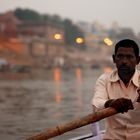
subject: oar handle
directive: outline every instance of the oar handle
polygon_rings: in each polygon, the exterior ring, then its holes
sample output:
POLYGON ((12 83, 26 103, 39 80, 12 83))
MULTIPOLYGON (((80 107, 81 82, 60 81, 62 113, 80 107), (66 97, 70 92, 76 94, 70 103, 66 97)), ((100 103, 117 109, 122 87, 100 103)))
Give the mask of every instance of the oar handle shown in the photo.
POLYGON ((84 117, 70 122, 62 125, 59 125, 53 128, 51 128, 47 130, 46 131, 39 134, 35 136, 32 136, 26 139, 27 140, 46 140, 53 137, 60 135, 64 133, 80 127, 87 125, 91 123, 96 122, 107 117, 111 116, 115 114, 117 114, 117 112, 114 108, 110 107, 105 109, 104 109, 94 113, 88 115, 84 117))

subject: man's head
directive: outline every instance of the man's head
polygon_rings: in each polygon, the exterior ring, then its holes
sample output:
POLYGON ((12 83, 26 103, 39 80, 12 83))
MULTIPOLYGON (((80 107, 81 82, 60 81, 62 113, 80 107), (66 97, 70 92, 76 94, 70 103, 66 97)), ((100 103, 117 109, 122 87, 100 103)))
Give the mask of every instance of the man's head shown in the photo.
POLYGON ((140 60, 139 53, 139 48, 136 42, 132 40, 128 39, 126 39, 119 41, 115 46, 115 54, 113 56, 113 60, 116 65, 117 69, 118 69, 119 75, 123 76, 130 75, 128 74, 132 75, 135 71, 136 64, 137 65, 138 65, 140 60))
POLYGON ((117 53, 118 49, 118 48, 122 47, 127 48, 133 48, 134 52, 136 57, 139 57, 139 48, 136 42, 132 40, 128 39, 126 39, 119 41, 115 46, 115 55, 117 53))

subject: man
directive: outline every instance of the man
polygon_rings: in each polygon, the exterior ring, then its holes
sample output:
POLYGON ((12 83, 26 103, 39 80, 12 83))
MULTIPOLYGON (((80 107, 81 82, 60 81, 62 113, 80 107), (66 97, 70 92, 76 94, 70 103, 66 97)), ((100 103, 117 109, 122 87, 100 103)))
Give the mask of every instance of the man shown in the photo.
POLYGON ((94 109, 99 110, 104 108, 111 107, 115 108, 117 110, 118 114, 112 116, 107 118, 106 121, 106 132, 104 138, 104 140, 140 140, 140 100, 139 94, 140 82, 140 73, 136 68, 136 67, 139 63, 140 59, 139 54, 139 48, 135 41, 129 39, 125 39, 120 41, 115 45, 115 51, 113 55, 113 61, 115 64, 117 69, 112 71, 111 73, 106 73, 100 76, 97 81, 95 86, 95 90, 94 97, 92 101, 92 102, 94 109))

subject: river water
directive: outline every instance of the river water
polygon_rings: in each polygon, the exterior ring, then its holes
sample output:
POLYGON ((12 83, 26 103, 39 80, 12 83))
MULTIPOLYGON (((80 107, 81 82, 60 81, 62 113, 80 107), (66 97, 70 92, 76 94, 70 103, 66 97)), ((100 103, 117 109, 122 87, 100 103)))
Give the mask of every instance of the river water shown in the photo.
MULTIPOLYGON (((81 69, 79 68, 65 71, 57 68, 52 70, 47 70, 44 74, 44 78, 16 78, 16 75, 9 79, 0 79, 0 140, 24 140, 32 135, 35 135, 46 130, 47 129, 58 125, 63 124, 82 117, 91 113, 92 112, 91 103, 91 99, 93 96, 93 89, 95 82, 97 78, 102 72, 102 70, 86 69, 81 69)), ((91 132, 91 128, 89 124, 89 126, 85 126, 66 133, 60 136, 51 139, 53 140, 67 140, 74 137, 86 134, 91 132)))

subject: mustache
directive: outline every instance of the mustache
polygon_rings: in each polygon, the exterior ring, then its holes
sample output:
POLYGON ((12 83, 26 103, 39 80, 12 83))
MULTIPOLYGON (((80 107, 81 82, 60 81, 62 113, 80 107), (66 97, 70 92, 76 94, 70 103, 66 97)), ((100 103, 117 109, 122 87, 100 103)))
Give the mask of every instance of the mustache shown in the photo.
POLYGON ((122 65, 118 68, 119 72, 124 73, 130 73, 134 70, 130 67, 125 65, 122 65))
POLYGON ((119 69, 129 69, 131 68, 125 65, 121 65, 120 67, 119 65, 119 69))

